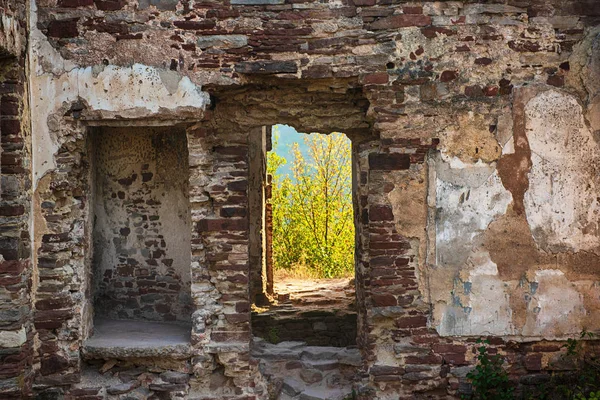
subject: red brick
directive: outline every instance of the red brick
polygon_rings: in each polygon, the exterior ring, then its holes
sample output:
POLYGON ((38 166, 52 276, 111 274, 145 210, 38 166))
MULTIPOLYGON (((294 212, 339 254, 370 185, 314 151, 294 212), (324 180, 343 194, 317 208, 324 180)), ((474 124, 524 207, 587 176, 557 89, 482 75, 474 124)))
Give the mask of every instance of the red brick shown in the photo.
POLYGON ((216 25, 215 21, 211 20, 190 20, 188 21, 174 21, 173 24, 177 27, 181 29, 188 30, 205 30, 214 28, 216 25))
POLYGON ((9 261, 4 261, 0 262, 0 274, 3 273, 14 274, 18 274, 22 273, 27 265, 27 262, 16 260, 7 260, 9 261))
POLYGON ((52 354, 47 357, 43 357, 41 360, 41 366, 40 371, 43 376, 57 373, 63 371, 69 367, 69 363, 67 359, 56 354, 52 354))
POLYGON ((6 97, 2 97, 0 104, 0 115, 7 116, 19 116, 19 103, 20 103, 17 99, 6 97))
POLYGON ((376 73, 367 75, 363 77, 363 83, 366 84, 387 84, 389 80, 389 75, 385 72, 379 72, 381 73, 376 73))
POLYGON ((465 355, 464 353, 447 353, 442 355, 444 361, 449 364, 456 365, 465 365, 467 364, 466 360, 465 355))
POLYGON ((483 88, 483 91, 484 95, 490 97, 497 96, 499 92, 499 88, 496 86, 487 86, 483 88))
POLYGON ((456 71, 452 71, 448 70, 449 71, 443 71, 440 77, 440 81, 442 82, 446 82, 451 81, 457 78, 457 76, 458 76, 456 71))
POLYGON ((406 357, 405 362, 407 364, 413 364, 411 365, 417 364, 432 365, 441 364, 443 360, 441 356, 434 354, 428 354, 430 355, 414 356, 410 356, 406 357))
POLYGON ((437 34, 442 34, 447 36, 451 36, 456 34, 457 33, 453 30, 449 29, 440 27, 426 27, 421 29, 421 33, 426 37, 431 39, 435 38, 439 35, 437 34))
POLYGON ((228 218, 226 219, 205 219, 200 221, 197 225, 197 229, 199 233, 205 232, 224 231, 246 231, 248 227, 248 223, 247 219, 235 218, 228 218))
POLYGON ((418 315, 416 316, 407 316, 399 318, 395 321, 395 325, 399 328, 415 328, 426 327, 427 323, 427 317, 422 315, 418 315))
POLYGON ((0 121, 0 132, 3 138, 1 142, 5 142, 4 137, 12 135, 19 135, 21 131, 21 121, 13 119, 8 119, 0 121))
POLYGON ((390 294, 373 294, 372 297, 373 305, 377 307, 397 306, 397 301, 396 297, 390 294))
POLYGON ((51 22, 48 26, 48 36, 58 38, 71 38, 79 36, 77 25, 79 18, 72 18, 74 19, 60 20, 56 20, 51 22))
POLYGON ((127 3, 127 0, 94 0, 96 6, 99 10, 108 11, 114 11, 122 9, 127 3))
POLYGON ((441 344, 436 344, 432 346, 433 351, 437 353, 466 353, 467 350, 465 345, 455 344, 451 344, 439 343, 441 344))
POLYGON ((540 371, 542 368, 541 364, 542 358, 542 354, 540 353, 530 353, 532 354, 527 354, 524 361, 525 367, 528 371, 540 371))
POLYGON ((549 76, 546 82, 548 84, 556 87, 560 87, 564 86, 564 76, 560 75, 551 75, 553 76, 549 76))
POLYGON ((391 206, 383 205, 371 205, 369 208, 369 221, 393 221, 394 217, 391 206))
POLYGON ((487 57, 483 57, 475 59, 474 63, 477 65, 487 66, 488 65, 492 63, 492 59, 491 59, 487 57))
POLYGON ((24 214, 25 212, 24 206, 20 205, 16 205, 12 206, 0 206, 0 216, 10 217, 11 216, 20 216, 24 214))
POLYGON ((384 170, 388 171, 399 170, 405 170, 410 168, 410 155, 406 154, 396 153, 387 154, 383 153, 370 153, 369 156, 369 166, 371 170, 384 170))
POLYGON ((402 10, 404 14, 423 14, 423 8, 420 6, 403 6, 402 10))

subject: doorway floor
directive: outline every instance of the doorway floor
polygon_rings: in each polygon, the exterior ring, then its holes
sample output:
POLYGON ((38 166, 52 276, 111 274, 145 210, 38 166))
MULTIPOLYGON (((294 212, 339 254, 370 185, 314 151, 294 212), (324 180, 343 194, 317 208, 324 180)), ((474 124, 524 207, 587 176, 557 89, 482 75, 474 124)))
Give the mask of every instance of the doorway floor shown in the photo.
POLYGON ((278 343, 284 341, 302 341, 312 346, 328 346, 343 347, 355 345, 357 324, 356 319, 354 282, 349 279, 301 279, 287 278, 274 283, 276 301, 272 306, 261 308, 255 307, 252 314, 252 322, 253 334, 271 343, 278 343))

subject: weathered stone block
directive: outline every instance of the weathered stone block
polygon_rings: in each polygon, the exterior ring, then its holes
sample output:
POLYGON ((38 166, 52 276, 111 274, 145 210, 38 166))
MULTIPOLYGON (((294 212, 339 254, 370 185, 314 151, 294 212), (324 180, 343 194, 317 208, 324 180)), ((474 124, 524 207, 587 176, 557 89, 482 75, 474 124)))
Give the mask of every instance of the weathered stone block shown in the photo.
POLYGON ((214 28, 216 25, 215 21, 211 20, 185 20, 183 21, 174 21, 173 24, 177 27, 181 29, 188 30, 205 30, 214 28))
POLYGON ((99 10, 108 11, 114 11, 122 9, 127 3, 127 0, 94 0, 96 6, 99 10))
POLYGON ((369 166, 371 170, 386 170, 388 171, 410 169, 410 156, 406 154, 393 153, 389 154, 377 153, 369 154, 369 166))
POLYGON ((139 9, 146 9, 151 6, 155 6, 158 10, 171 11, 175 11, 176 7, 180 0, 139 0, 138 5, 139 9))
POLYGON ((244 74, 269 74, 292 73, 296 73, 298 69, 296 62, 292 61, 258 61, 256 62, 244 62, 235 64, 235 71, 244 74))
POLYGON ((200 49, 204 49, 213 47, 229 49, 232 48, 240 48, 248 45, 248 37, 244 35, 209 35, 207 36, 202 36, 198 37, 196 44, 200 49))
POLYGON ((379 19, 372 23, 369 27, 372 30, 395 29, 399 28, 417 26, 426 26, 431 24, 431 17, 423 15, 415 14, 406 14, 404 15, 397 15, 383 18, 379 19))
POLYGON ((58 0, 58 5, 62 7, 73 8, 81 7, 90 6, 94 5, 94 0, 58 0))

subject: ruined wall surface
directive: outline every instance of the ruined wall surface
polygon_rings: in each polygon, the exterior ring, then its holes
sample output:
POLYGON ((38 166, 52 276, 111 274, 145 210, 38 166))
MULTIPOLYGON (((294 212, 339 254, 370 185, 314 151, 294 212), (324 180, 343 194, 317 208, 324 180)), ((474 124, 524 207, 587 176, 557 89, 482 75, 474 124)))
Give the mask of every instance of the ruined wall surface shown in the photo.
POLYGON ((36 0, 31 6, 31 67, 34 205, 36 326, 36 390, 67 391, 82 371, 79 349, 91 326, 89 267, 91 245, 89 152, 86 146, 87 126, 196 124, 187 129, 192 241, 191 279, 193 315, 190 393, 216 398, 264 397, 250 357, 247 179, 248 132, 264 125, 287 123, 306 131, 343 131, 353 139, 357 232, 357 274, 358 342, 365 363, 357 391, 362 398, 393 398, 414 393, 440 397, 457 395, 467 365, 474 363, 473 347, 476 337, 494 335, 492 342, 509 361, 511 377, 546 374, 561 350, 559 341, 584 329, 597 329, 599 246, 598 162, 600 39, 598 2, 592 0, 391 2, 382 0, 302 1, 269 0, 191 1, 163 0, 36 0))
POLYGON ((189 321, 191 312, 190 281, 190 224, 188 190, 188 156, 185 132, 182 128, 155 129, 149 128, 106 128, 96 130, 91 147, 95 177, 93 250, 94 256, 92 263, 94 309, 95 317, 109 317, 115 319, 145 319, 159 321, 189 321))
POLYGON ((2 0, 0 4, 0 171, 1 178, 0 189, 0 366, 0 397, 7 398, 25 396, 31 392, 33 352, 32 343, 34 335, 31 317, 32 303, 31 294, 31 240, 29 227, 31 196, 31 181, 29 176, 31 159, 31 136, 29 124, 28 86, 26 76, 27 21, 26 12, 26 2, 19 0, 2 0))

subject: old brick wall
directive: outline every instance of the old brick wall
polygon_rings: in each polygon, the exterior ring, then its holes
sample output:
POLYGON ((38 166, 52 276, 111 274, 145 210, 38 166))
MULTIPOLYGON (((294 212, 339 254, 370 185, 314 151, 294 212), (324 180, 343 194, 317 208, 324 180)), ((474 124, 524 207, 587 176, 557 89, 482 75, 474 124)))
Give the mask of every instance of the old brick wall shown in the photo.
POLYGON ((467 366, 474 363, 474 339, 492 333, 499 352, 508 356, 512 376, 544 375, 560 350, 560 342, 584 328, 597 329, 598 294, 597 157, 598 135, 599 8, 596 1, 417 2, 370 0, 332 2, 239 0, 225 1, 38 0, 33 11, 31 81, 34 137, 33 179, 39 204, 34 207, 36 254, 38 383, 52 387, 77 381, 81 365, 78 350, 90 327, 89 283, 89 183, 85 125, 194 122, 199 124, 188 132, 192 233, 193 367, 197 388, 209 387, 214 371, 224 371, 233 388, 228 396, 262 395, 250 358, 248 228, 245 214, 248 196, 247 133, 275 122, 293 124, 298 130, 347 133, 353 140, 357 229, 357 275, 358 341, 365 365, 358 391, 364 399, 417 393, 434 396, 456 395, 467 366), (564 203, 572 212, 562 215, 564 203))
POLYGON ((32 305, 31 294, 31 244, 29 220, 30 216, 31 192, 30 166, 31 162, 31 139, 29 123, 28 88, 26 76, 26 55, 27 31, 25 1, 0 1, 0 17, 2 21, 2 28, 0 32, 0 142, 1 146, 0 161, 0 363, 0 398, 19 398, 31 393, 33 351, 32 347, 33 331, 31 316, 32 305))
POLYGON ((190 226, 188 191, 188 155, 184 128, 157 129, 145 128, 105 128, 96 130, 91 147, 95 177, 93 250, 94 256, 92 264, 94 308, 96 317, 110 317, 114 319, 145 319, 159 321, 189 321, 191 312, 190 273, 190 226))

